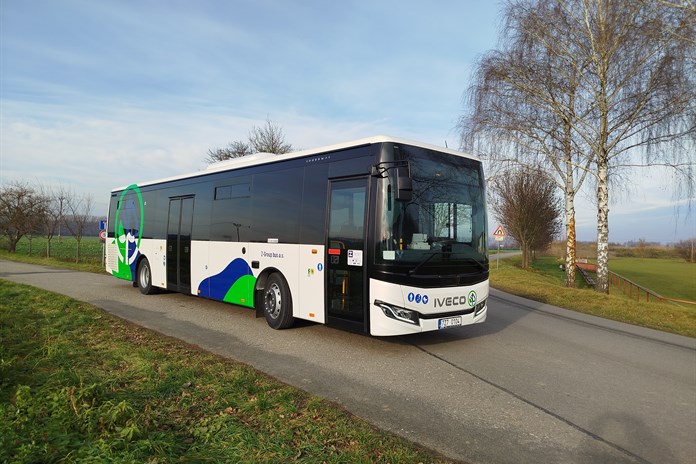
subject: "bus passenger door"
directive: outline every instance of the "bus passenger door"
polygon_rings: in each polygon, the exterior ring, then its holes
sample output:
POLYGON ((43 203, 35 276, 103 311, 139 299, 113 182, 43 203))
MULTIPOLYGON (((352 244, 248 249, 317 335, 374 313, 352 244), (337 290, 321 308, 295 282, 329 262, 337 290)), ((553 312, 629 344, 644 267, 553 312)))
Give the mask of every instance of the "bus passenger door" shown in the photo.
POLYGON ((166 262, 167 272, 167 289, 183 293, 191 293, 191 240, 194 197, 189 197, 170 199, 167 240, 167 258, 166 262))
POLYGON ((366 331, 366 310, 365 297, 366 275, 364 267, 366 257, 365 242, 366 207, 368 178, 335 181, 330 182, 330 207, 326 265, 327 290, 326 319, 327 324, 360 331, 366 331))

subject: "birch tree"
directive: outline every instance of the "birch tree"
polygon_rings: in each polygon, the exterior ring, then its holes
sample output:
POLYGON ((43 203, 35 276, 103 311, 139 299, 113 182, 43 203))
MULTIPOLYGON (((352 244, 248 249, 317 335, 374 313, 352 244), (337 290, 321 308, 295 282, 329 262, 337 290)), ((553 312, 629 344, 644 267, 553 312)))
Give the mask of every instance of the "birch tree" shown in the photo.
POLYGON ((578 121, 576 129, 594 153, 597 208, 597 291, 608 293, 609 178, 613 171, 628 166, 668 165, 672 167, 678 183, 693 185, 694 145, 696 102, 696 78, 693 74, 694 38, 696 34, 696 9, 684 2, 674 3, 622 0, 583 0, 579 6, 568 2, 564 7, 574 26, 569 32, 573 36, 577 35, 578 51, 589 63, 583 75, 583 92, 592 109, 591 115, 578 121))
POLYGON ((500 49, 487 53, 479 62, 473 83, 468 90, 470 112, 460 120, 464 148, 479 153, 488 161, 495 179, 495 171, 546 166, 549 177, 563 193, 566 231, 565 284, 571 288, 575 285, 576 232, 575 225, 575 197, 583 184, 592 161, 592 156, 582 139, 574 132, 573 125, 588 112, 579 94, 581 77, 588 63, 572 52, 572 44, 565 45, 566 16, 558 3, 551 1, 510 3, 506 9, 500 49))
POLYGON ((670 2, 623 0, 515 0, 508 5, 501 50, 489 53, 482 59, 476 81, 469 93, 473 102, 471 115, 463 119, 464 140, 474 140, 488 150, 497 150, 496 158, 516 163, 537 161, 562 182, 565 195, 568 245, 567 268, 571 261, 571 225, 574 219, 572 200, 586 176, 590 175, 596 184, 597 220, 598 291, 608 292, 608 223, 610 178, 626 167, 664 165, 674 168, 676 189, 693 195, 695 113, 694 33, 696 12, 691 1, 670 2), (491 61, 497 73, 483 72, 491 61))

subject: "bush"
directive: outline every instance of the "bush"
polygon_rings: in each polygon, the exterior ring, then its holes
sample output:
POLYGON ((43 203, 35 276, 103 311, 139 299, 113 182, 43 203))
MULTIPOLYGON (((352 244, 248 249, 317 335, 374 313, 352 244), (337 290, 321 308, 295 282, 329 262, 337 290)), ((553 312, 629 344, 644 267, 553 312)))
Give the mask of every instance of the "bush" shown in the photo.
POLYGON ((672 259, 676 258, 675 250, 669 247, 666 247, 654 245, 641 246, 640 245, 629 247, 619 246, 610 248, 610 250, 615 257, 645 258, 664 259, 672 259))
POLYGON ((689 262, 693 263, 696 262, 696 237, 692 237, 691 239, 681 241, 675 244, 675 249, 678 256, 689 262))

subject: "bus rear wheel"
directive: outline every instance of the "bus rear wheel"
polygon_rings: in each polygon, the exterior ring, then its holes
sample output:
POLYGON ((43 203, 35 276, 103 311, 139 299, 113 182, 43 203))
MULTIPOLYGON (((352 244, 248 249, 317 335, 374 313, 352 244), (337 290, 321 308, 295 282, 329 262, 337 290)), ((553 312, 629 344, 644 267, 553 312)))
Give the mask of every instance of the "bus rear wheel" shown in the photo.
POLYGON ((138 265, 137 274, 137 280, 139 289, 141 293, 147 295, 154 294, 156 291, 152 284, 152 275, 150 266, 147 258, 142 258, 138 265))
POLYGON ((279 273, 275 273, 269 276, 263 291, 263 304, 265 317, 267 322, 270 327, 277 330, 291 327, 294 323, 292 304, 292 300, 288 286, 283 277, 279 273))

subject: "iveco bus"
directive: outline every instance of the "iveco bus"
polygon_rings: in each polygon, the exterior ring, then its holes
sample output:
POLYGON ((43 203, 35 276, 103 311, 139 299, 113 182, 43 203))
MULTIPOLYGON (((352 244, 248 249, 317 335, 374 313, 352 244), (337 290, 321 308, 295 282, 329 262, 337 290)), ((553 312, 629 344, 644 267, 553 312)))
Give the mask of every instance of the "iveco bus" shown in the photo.
POLYGON ((379 336, 406 334, 443 329, 482 322, 486 319, 489 273, 484 179, 481 161, 458 151, 394 138, 379 136, 352 142, 282 155, 256 154, 214 164, 202 171, 161 180, 137 183, 112 190, 109 210, 106 269, 117 278, 130 280, 145 294, 165 290, 201 296, 255 309, 275 330, 289 327, 299 318, 379 336))

